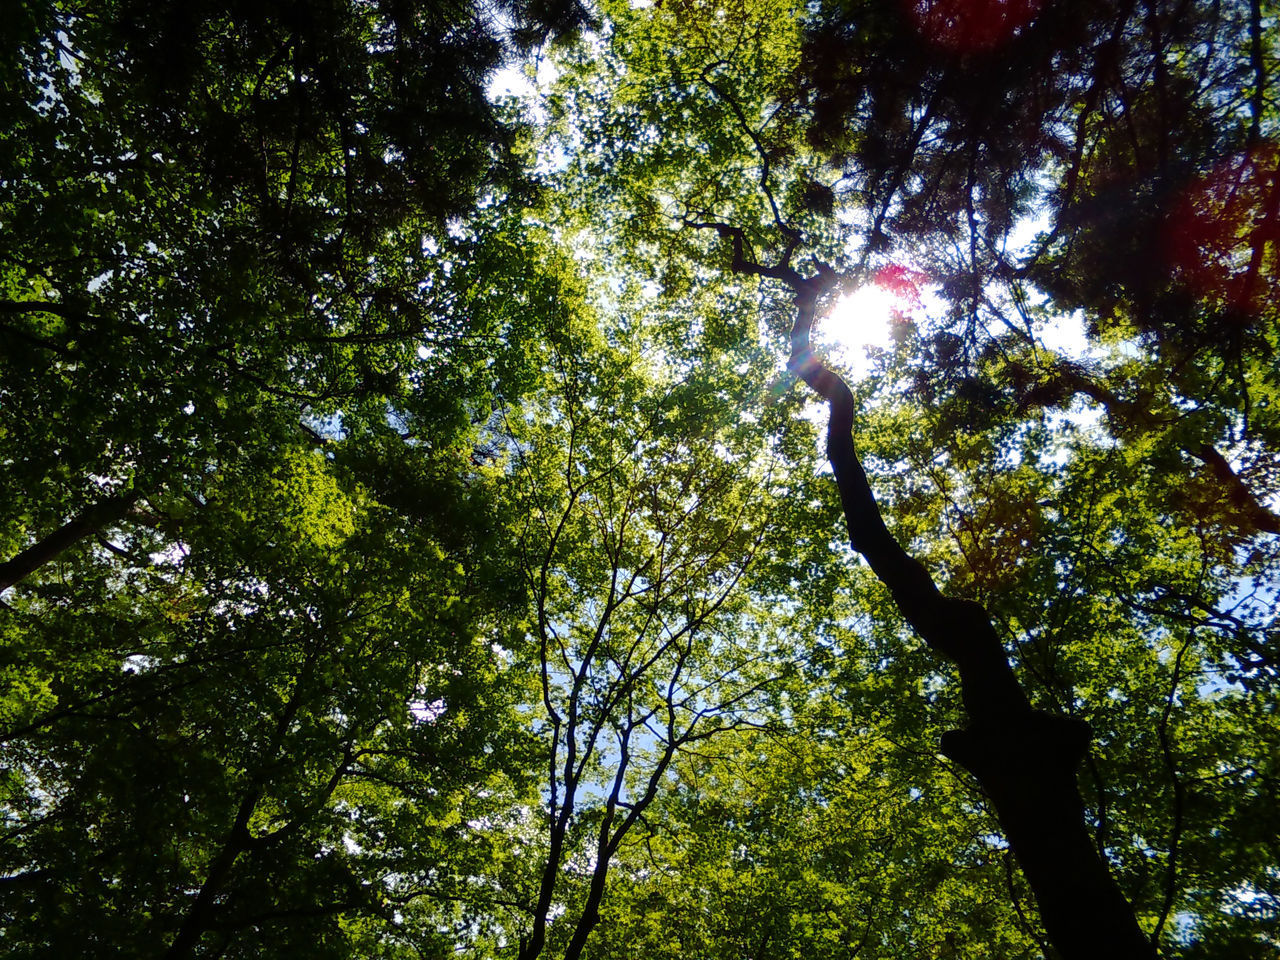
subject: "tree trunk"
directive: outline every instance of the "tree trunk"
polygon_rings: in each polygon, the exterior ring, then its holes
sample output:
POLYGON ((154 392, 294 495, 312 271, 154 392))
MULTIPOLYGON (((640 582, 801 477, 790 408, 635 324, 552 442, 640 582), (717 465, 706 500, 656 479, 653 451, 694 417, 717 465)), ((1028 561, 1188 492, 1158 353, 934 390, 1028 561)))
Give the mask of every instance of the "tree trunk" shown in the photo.
POLYGON ((779 266, 764 266, 745 259, 742 232, 728 225, 711 225, 733 244, 733 270, 782 281, 795 293, 797 312, 788 367, 829 403, 828 452, 838 488, 851 544, 890 591, 899 610, 928 646, 957 666, 969 727, 943 735, 942 752, 969 771, 992 801, 1001 826, 1035 896, 1050 941, 1065 960, 1154 960, 1156 953, 1090 837, 1075 772, 1092 734, 1082 721, 1033 709, 1014 673, 1002 643, 984 608, 975 602, 943 596, 924 567, 908 555, 888 531, 855 450, 852 433, 854 414, 853 395, 842 379, 819 362, 810 348, 810 332, 818 298, 831 286, 835 273, 821 265, 816 276, 803 278, 785 259, 779 266))
POLYGON ((113 495, 87 508, 57 529, 26 549, 10 560, 0 564, 0 591, 6 590, 58 556, 83 538, 123 519, 139 498, 139 493, 129 492, 113 495))
POLYGON ((803 277, 789 262, 794 241, 778 265, 762 265, 746 258, 742 230, 721 222, 690 225, 714 229, 731 244, 733 271, 781 281, 794 292, 797 312, 792 332, 788 367, 829 404, 828 454, 841 499, 850 543, 889 589, 898 609, 929 647, 956 665, 969 727, 943 735, 942 752, 969 771, 992 801, 1001 826, 1033 892, 1049 939, 1065 960, 1156 960, 1155 944, 1145 934, 1089 835, 1075 771, 1087 748, 1092 732, 1079 720, 1033 709, 1013 670, 1001 640, 984 608, 976 602, 943 596, 924 567, 907 553, 886 528, 853 443, 854 401, 848 385, 814 356, 809 341, 817 302, 839 276, 821 263, 815 276, 803 277))

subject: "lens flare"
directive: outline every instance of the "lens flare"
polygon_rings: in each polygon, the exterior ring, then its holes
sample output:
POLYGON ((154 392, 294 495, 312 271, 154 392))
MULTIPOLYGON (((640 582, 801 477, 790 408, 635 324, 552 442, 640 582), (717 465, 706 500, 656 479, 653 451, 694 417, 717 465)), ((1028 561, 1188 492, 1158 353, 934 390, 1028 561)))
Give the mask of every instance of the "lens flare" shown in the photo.
POLYGON ((959 53, 977 52, 995 49, 1009 40, 1035 16, 1041 5, 1040 0, 905 0, 907 8, 922 36, 936 46, 959 53))
POLYGON ((1164 236, 1166 253, 1181 280, 1197 294, 1215 299, 1230 309, 1245 315, 1255 315, 1270 307, 1280 295, 1280 185, 1280 149, 1268 144, 1226 159, 1186 190, 1166 221, 1164 236))
POLYGON ((906 267, 891 265, 878 270, 871 281, 839 299, 818 325, 818 338, 833 350, 856 379, 865 376, 870 370, 872 353, 889 349, 893 346, 893 326, 921 305, 921 287, 926 279, 924 274, 906 267))

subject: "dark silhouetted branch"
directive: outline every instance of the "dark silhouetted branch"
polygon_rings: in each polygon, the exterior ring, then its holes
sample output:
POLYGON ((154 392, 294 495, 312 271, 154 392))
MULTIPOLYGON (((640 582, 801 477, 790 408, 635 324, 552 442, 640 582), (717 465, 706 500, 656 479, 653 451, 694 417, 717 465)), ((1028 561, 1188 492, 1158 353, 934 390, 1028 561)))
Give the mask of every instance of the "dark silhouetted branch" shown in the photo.
POLYGON ((87 508, 10 560, 0 564, 0 591, 7 589, 56 558, 82 539, 125 518, 139 498, 139 493, 130 491, 110 496, 87 508))
POLYGON ((1035 896, 1049 938, 1065 960, 1140 960, 1157 955, 1087 831, 1076 771, 1091 736, 1087 725, 1077 719, 1034 710, 1014 673, 1000 638, 981 604, 943 595, 923 566, 905 551, 886 527, 853 443, 854 400, 848 385, 813 354, 809 339, 817 303, 839 276, 821 265, 813 277, 802 277, 789 267, 768 267, 745 261, 741 233, 728 226, 716 228, 733 246, 734 271, 782 280, 793 292, 797 309, 788 367, 826 401, 830 411, 827 450, 837 484, 851 544, 890 591, 900 612, 933 651, 942 655, 957 667, 969 726, 943 735, 942 753, 968 769, 991 799, 1002 827, 1035 896))

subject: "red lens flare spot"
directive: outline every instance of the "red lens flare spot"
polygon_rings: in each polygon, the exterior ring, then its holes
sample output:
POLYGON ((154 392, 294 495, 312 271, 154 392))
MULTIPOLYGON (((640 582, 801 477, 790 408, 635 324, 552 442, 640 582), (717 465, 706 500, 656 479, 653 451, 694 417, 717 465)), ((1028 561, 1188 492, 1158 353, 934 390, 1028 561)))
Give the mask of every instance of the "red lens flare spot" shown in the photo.
POLYGON ((905 0, 906 6, 920 33, 927 41, 941 48, 958 53, 989 51, 1002 45, 1022 29, 1039 11, 1042 0, 905 0))
POLYGON ((891 264, 878 269, 871 280, 873 284, 891 294, 902 307, 913 308, 921 306, 921 289, 928 281, 927 275, 917 270, 895 264, 891 264))
POLYGON ((1197 295, 1217 300, 1229 309, 1243 314, 1257 314, 1280 294, 1280 148, 1270 143, 1225 159, 1185 191, 1166 221, 1165 250, 1177 277, 1197 295))

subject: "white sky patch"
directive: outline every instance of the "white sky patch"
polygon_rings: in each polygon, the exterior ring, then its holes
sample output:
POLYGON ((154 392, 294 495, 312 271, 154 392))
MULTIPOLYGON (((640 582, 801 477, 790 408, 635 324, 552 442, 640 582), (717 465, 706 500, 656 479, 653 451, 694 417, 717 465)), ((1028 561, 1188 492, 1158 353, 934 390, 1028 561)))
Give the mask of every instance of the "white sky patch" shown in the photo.
POLYGON ((141 654, 132 654, 123 659, 122 665, 122 671, 126 673, 141 673, 151 669, 161 662, 156 658, 141 654))
POLYGON ((176 542, 149 554, 151 562, 159 566, 181 567, 189 552, 188 548, 183 542, 176 542))
POLYGON ((535 93, 535 86, 533 81, 527 74, 523 64, 516 63, 504 66, 495 71, 489 80, 486 89, 486 93, 491 100, 509 96, 522 97, 527 97, 535 93))
POLYGON ((1036 327, 1037 338, 1044 347, 1060 355, 1071 359, 1082 360, 1090 357, 1093 351, 1087 337, 1083 310, 1077 310, 1069 314, 1058 313, 1049 321, 1036 327))
POLYGON ((1028 253, 1033 249, 1041 235, 1047 233, 1052 227, 1050 211, 1047 205, 1038 205, 1039 209, 1033 215, 1025 216, 1017 220, 1008 234, 1005 245, 1006 252, 1015 256, 1028 253))
MULTIPOLYGON (((540 57, 531 64, 527 61, 518 61, 502 66, 491 74, 486 86, 486 94, 490 100, 498 100, 507 97, 515 97, 525 102, 527 107, 531 107, 538 92, 547 90, 559 76, 559 71, 549 58, 540 57)), ((534 119, 544 120, 546 116, 539 116, 534 119)))
POLYGON ((446 703, 441 697, 432 701, 421 699, 410 700, 408 704, 409 712, 415 721, 428 723, 433 722, 443 715, 447 707, 446 703))

